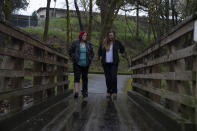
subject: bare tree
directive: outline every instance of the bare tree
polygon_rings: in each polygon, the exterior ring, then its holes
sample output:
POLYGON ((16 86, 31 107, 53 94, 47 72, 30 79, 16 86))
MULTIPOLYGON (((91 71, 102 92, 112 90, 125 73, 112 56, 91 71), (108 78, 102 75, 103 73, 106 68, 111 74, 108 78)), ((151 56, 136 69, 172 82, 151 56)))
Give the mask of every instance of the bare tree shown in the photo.
POLYGON ((81 6, 84 10, 83 16, 84 20, 84 24, 85 28, 87 28, 88 22, 88 16, 89 4, 89 0, 80 0, 80 4, 81 6))
POLYGON ((170 27, 169 18, 169 0, 165 0, 165 21, 166 19, 165 24, 165 30, 166 28, 165 32, 168 32, 170 27))
POLYGON ((51 0, 47 0, 47 4, 46 13, 45 24, 43 37, 43 41, 45 41, 46 42, 48 38, 49 22, 50 17, 49 19, 49 13, 51 0))
POLYGON ((99 44, 102 44, 103 39, 107 32, 108 31, 109 31, 112 26, 114 20, 117 16, 120 8, 122 4, 122 1, 120 0, 111 0, 110 4, 107 8, 104 20, 104 25, 102 27, 101 31, 99 44), (115 7, 117 7, 116 10, 115 12, 115 7))
POLYGON ((11 12, 11 0, 5 0, 4 10, 5 16, 5 20, 9 21, 10 20, 11 12))
POLYGON ((89 21, 88 28, 88 32, 89 36, 88 34, 88 40, 91 40, 91 36, 92 26, 93 17, 92 10, 92 5, 93 3, 92 2, 94 1, 90 0, 89 1, 89 21))
POLYGON ((136 38, 140 37, 139 36, 139 1, 137 0, 136 3, 136 38))
POLYGON ((0 9, 0 20, 4 20, 3 21, 5 20, 5 15, 4 11, 5 1, 4 0, 0 0, 1 4, 0 9))
POLYGON ((67 24, 66 37, 66 42, 67 40, 66 44, 65 48, 66 46, 66 51, 68 52, 69 47, 68 49, 70 41, 70 34, 69 36, 70 32, 70 19, 69 8, 69 4, 68 0, 66 0, 66 5, 67 9, 66 14, 67 24))
POLYGON ((80 0, 81 5, 85 11, 86 12, 88 12, 89 6, 88 2, 89 4, 89 0, 80 0))
POLYGON ((80 28, 81 32, 83 29, 83 25, 81 19, 81 17, 78 5, 78 0, 74 0, 75 7, 77 15, 80 28))

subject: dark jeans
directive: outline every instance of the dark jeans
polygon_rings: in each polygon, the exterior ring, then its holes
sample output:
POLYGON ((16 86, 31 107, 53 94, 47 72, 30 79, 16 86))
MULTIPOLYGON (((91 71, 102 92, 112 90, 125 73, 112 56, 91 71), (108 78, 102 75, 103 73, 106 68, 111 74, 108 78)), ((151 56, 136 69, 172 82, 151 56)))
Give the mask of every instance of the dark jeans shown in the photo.
POLYGON ((88 71, 89 67, 87 66, 88 67, 79 66, 78 64, 74 64, 73 66, 74 72, 74 82, 75 82, 79 83, 80 81, 80 76, 82 73, 82 91, 83 95, 85 93, 87 93, 88 89, 88 71))
POLYGON ((104 63, 103 66, 104 71, 105 75, 107 89, 107 93, 113 94, 111 93, 117 93, 117 75, 118 65, 111 63, 104 63))

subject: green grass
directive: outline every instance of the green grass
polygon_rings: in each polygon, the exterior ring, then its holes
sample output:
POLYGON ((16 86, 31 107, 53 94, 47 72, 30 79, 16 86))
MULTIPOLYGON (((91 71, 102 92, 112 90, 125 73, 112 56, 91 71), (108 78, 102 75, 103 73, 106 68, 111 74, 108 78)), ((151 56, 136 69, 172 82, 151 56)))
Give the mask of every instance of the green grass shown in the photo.
POLYGON ((126 83, 126 85, 124 89, 124 92, 129 92, 127 91, 132 90, 132 84, 131 86, 132 80, 132 78, 129 78, 126 83))
POLYGON ((34 34, 42 35, 44 31, 42 28, 28 27, 27 27, 23 29, 25 30, 25 31, 29 33, 34 34))
POLYGON ((74 75, 70 75, 68 76, 69 84, 69 88, 72 89, 74 88, 74 75))
POLYGON ((167 81, 165 80, 161 80, 161 86, 162 90, 166 90, 167 85, 167 81))
POLYGON ((29 76, 25 77, 24 76, 24 80, 26 80, 33 81, 33 77, 29 76))

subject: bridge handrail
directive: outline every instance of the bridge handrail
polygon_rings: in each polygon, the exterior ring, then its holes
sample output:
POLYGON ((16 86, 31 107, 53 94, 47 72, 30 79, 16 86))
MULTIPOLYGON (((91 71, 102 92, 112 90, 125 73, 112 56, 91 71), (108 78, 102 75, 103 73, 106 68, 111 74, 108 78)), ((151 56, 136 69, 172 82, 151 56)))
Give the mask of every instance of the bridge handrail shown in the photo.
POLYGON ((13 26, 7 22, 1 21, 0 22, 0 32, 4 33, 5 34, 13 37, 22 41, 24 41, 33 46, 37 47, 41 49, 43 49, 50 53, 54 54, 65 59, 68 59, 68 57, 64 55, 63 54, 56 51, 52 49, 45 45, 47 45, 47 44, 35 38, 28 33, 24 31, 19 28, 13 26))
POLYGON ((136 93, 145 98, 147 98, 158 105, 176 114, 182 118, 191 122, 197 125, 197 105, 196 103, 197 99, 197 95, 196 91, 197 87, 197 41, 195 40, 197 35, 197 12, 186 20, 174 28, 166 35, 156 43, 152 45, 131 59, 131 63, 132 75, 133 81, 132 82, 133 92, 136 93))
POLYGON ((29 34, 22 30, 18 28, 13 26, 7 22, 0 21, 0 68, 0 104, 5 104, 6 102, 9 109, 8 113, 0 114, 0 122, 7 118, 12 116, 15 114, 24 110, 24 106, 28 106, 30 108, 37 104, 41 103, 45 100, 60 95, 60 96, 67 92, 69 82, 68 79, 68 57, 61 53, 47 46, 47 44, 33 37, 29 34), (29 97, 34 100, 30 101, 31 105, 24 102, 28 96, 29 97), (26 81, 30 81, 30 85, 24 85, 26 81), (25 80, 25 78, 29 79, 31 80, 25 80))
POLYGON ((155 51, 161 47, 164 46, 179 37, 193 30, 194 28, 194 20, 196 20, 197 18, 197 11, 195 14, 189 17, 184 21, 175 27, 168 33, 162 37, 160 39, 158 42, 159 43, 155 43, 150 46, 146 49, 144 50, 140 53, 133 57, 132 58, 132 62, 134 62, 134 61, 143 57, 149 54, 154 51, 155 51))

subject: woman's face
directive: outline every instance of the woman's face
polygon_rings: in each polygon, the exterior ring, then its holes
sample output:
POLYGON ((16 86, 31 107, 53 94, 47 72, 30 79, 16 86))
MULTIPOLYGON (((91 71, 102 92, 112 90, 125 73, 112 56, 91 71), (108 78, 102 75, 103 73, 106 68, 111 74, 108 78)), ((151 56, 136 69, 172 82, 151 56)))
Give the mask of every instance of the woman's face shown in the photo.
POLYGON ((87 33, 84 33, 82 37, 82 40, 85 41, 87 40, 87 33))
POLYGON ((110 41, 114 40, 114 32, 113 34, 112 32, 108 34, 109 36, 110 41))

